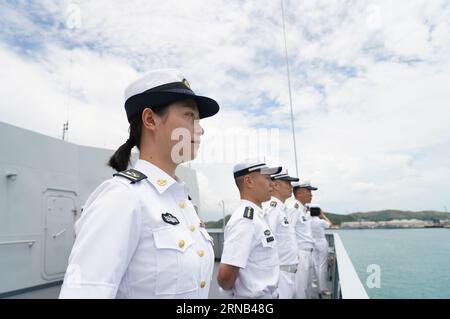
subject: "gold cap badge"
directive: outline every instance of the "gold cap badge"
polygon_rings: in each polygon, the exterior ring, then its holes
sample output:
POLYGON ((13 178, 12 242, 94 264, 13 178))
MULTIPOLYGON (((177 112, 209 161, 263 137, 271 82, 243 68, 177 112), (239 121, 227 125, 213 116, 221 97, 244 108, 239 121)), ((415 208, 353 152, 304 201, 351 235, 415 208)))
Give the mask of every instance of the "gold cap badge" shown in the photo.
POLYGON ((191 89, 190 84, 187 79, 183 79, 183 81, 182 81, 184 85, 190 89, 191 89))

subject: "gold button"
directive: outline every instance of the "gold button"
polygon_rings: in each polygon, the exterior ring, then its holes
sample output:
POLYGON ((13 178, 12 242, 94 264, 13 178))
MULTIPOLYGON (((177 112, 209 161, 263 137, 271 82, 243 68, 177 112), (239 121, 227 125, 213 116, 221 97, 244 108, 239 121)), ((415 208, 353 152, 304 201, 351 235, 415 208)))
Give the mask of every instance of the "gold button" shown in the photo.
POLYGON ((200 250, 199 252, 198 250, 198 255, 201 257, 205 256, 204 255, 204 250, 200 250))
POLYGON ((158 179, 157 182, 158 185, 161 186, 165 186, 167 182, 165 179, 158 179))
POLYGON ((182 208, 186 207, 185 206, 185 204, 184 200, 181 200, 179 203, 179 207, 182 208))
POLYGON ((192 231, 190 232, 194 232, 195 231, 195 227, 196 226, 192 225, 188 228, 192 231))
POLYGON ((183 248, 185 244, 185 241, 184 240, 180 240, 178 243, 178 246, 181 248, 183 248))
POLYGON ((200 283, 200 287, 203 288, 206 286, 206 282, 205 281, 201 281, 200 283))

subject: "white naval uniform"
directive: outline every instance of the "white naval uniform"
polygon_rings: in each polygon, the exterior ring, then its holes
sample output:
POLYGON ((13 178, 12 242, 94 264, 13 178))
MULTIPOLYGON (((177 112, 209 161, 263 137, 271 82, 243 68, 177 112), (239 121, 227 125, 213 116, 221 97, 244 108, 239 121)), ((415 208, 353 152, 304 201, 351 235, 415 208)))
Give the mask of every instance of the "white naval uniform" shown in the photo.
POLYGON ((313 260, 314 270, 319 282, 319 287, 321 291, 328 290, 327 282, 326 278, 327 274, 328 260, 328 243, 326 239, 324 230, 330 227, 330 223, 325 220, 321 219, 317 216, 313 216, 310 220, 311 225, 312 235, 315 241, 313 255, 313 260))
POLYGON ((264 218, 262 209, 252 202, 245 200, 241 200, 239 207, 235 210, 225 228, 224 237, 224 245, 221 259, 221 263, 239 267, 239 274, 235 282, 232 292, 235 298, 277 298, 277 286, 279 278, 279 263, 275 237, 264 218))
POLYGON ((299 262, 296 275, 297 289, 297 298, 302 299, 311 299, 312 295, 313 256, 314 242, 311 230, 310 217, 305 207, 299 201, 295 200, 294 206, 290 211, 291 221, 295 230, 299 255, 299 262))
POLYGON ((285 204, 279 199, 272 196, 270 201, 263 203, 264 211, 264 216, 277 240, 277 247, 280 264, 279 293, 279 299, 291 299, 295 298, 296 285, 295 282, 295 275, 298 263, 298 252, 295 234, 293 226, 289 221, 285 204))
POLYGON ((214 254, 212 246, 212 239, 204 228, 200 227, 200 220, 192 204, 188 199, 184 183, 176 180, 154 165, 144 160, 138 160, 134 169, 146 175, 148 178, 132 184, 129 179, 120 176, 116 176, 100 185, 88 199, 80 218, 75 225, 76 239, 69 260, 69 264, 59 298, 207 298, 214 264, 214 254))

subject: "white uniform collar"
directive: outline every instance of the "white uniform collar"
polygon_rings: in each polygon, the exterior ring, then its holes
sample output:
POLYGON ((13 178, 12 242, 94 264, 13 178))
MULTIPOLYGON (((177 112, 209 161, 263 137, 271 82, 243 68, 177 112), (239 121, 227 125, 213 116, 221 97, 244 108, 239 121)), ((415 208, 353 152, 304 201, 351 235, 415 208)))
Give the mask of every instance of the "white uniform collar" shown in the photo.
POLYGON ((138 159, 134 167, 138 171, 146 175, 149 182, 154 186, 157 191, 161 194, 171 187, 172 185, 176 185, 184 190, 186 185, 180 180, 176 176, 176 179, 173 178, 165 172, 155 165, 145 160, 138 159))
POLYGON ((295 199, 295 204, 298 204, 299 205, 298 209, 301 209, 306 212, 306 208, 299 200, 295 199))
POLYGON ((263 211, 261 207, 260 207, 254 203, 248 200, 242 199, 241 198, 240 204, 244 206, 249 206, 251 207, 262 216, 263 215, 263 211))

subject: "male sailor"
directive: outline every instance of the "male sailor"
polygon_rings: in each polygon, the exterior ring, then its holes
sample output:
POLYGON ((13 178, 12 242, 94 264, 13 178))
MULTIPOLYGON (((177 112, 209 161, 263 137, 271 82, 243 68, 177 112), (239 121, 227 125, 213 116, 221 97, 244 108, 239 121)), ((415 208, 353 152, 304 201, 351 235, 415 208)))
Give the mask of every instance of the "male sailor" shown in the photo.
POLYGON ((263 203, 264 211, 264 216, 277 240, 277 247, 280 264, 280 275, 278 288, 280 299, 291 299, 295 298, 296 284, 295 279, 295 275, 297 271, 298 259, 298 254, 295 231, 292 225, 289 221, 285 204, 286 200, 291 197, 292 191, 292 187, 291 182, 298 182, 300 179, 289 176, 286 171, 284 171, 271 177, 273 183, 271 197, 270 201, 263 203))
POLYGON ((313 239, 309 214, 306 205, 310 204, 312 199, 312 192, 318 189, 312 186, 308 181, 293 183, 293 192, 295 199, 292 207, 289 212, 291 222, 295 230, 298 252, 299 261, 296 274, 297 294, 297 298, 302 299, 311 299, 312 291, 313 259, 313 253, 315 241, 313 239))
POLYGON ((226 226, 224 233, 224 246, 218 273, 218 282, 220 287, 230 296, 234 298, 270 299, 278 297, 277 288, 279 276, 279 263, 275 237, 269 226, 263 217, 262 202, 269 200, 272 189, 272 183, 270 175, 277 174, 281 171, 281 167, 269 168, 264 162, 247 161, 234 165, 233 175, 240 194, 240 204, 234 212, 226 226))

